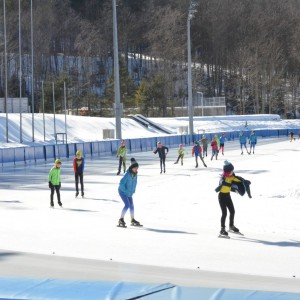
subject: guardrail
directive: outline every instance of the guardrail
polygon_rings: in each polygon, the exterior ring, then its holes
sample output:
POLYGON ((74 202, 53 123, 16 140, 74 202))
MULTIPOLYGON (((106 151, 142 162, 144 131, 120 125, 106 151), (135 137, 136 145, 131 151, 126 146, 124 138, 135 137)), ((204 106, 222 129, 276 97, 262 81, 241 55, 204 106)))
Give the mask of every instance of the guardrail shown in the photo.
MULTIPOLYGON (((107 140, 103 141, 80 143, 60 144, 37 146, 28 147, 6 148, 0 149, 0 163, 2 166, 7 163, 27 163, 40 161, 44 161, 73 157, 77 150, 81 150, 84 156, 100 157, 102 156, 115 155, 120 145, 120 140, 107 140)), ((189 145, 193 144, 195 140, 200 140, 202 135, 203 134, 196 134, 192 135, 170 135, 157 137, 143 138, 127 139, 126 144, 128 151, 134 153, 134 152, 149 151, 153 150, 156 146, 158 141, 171 148, 176 147, 180 144, 189 145)), ((288 130, 290 129, 266 129, 264 130, 256 130, 256 136, 261 138, 268 137, 273 137, 288 136, 290 131, 299 132, 299 129, 288 130)), ((226 137, 228 141, 238 139, 240 131, 235 131, 233 132, 226 132, 226 137)), ((220 135, 220 131, 213 133, 205 133, 206 136, 210 141, 215 134, 220 135)), ((251 131, 244 131, 245 136, 249 136, 251 131)))

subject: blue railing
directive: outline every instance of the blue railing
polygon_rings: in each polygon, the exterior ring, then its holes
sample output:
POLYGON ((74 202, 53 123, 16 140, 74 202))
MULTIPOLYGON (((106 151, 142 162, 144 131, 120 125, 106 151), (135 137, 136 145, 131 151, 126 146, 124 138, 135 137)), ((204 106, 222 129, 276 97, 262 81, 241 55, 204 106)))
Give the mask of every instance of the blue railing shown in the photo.
MULTIPOLYGON (((120 144, 120 140, 103 140, 105 141, 78 143, 61 144, 11 148, 4 148, 0 149, 0 164, 22 162, 26 163, 40 161, 54 160, 57 158, 67 158, 75 156, 76 150, 81 150, 84 156, 107 156, 116 154, 118 148, 120 144)), ((202 135, 203 134, 196 134, 192 135, 170 135, 157 137, 126 139, 126 145, 130 153, 133 152, 150 151, 154 149, 159 141, 168 147, 178 147, 179 144, 190 145, 196 140, 200 140, 202 135)), ((263 130, 256 130, 256 136, 261 138, 268 137, 273 137, 288 136, 291 130, 287 129, 265 129, 263 130)), ((226 137, 228 141, 238 139, 240 131, 235 131, 233 132, 226 132, 226 137)), ((206 136, 210 141, 215 134, 220 135, 220 131, 215 133, 205 133, 206 136)), ((251 131, 244 131, 244 134, 248 137, 251 131)), ((293 132, 298 132, 299 130, 292 129, 293 132)))

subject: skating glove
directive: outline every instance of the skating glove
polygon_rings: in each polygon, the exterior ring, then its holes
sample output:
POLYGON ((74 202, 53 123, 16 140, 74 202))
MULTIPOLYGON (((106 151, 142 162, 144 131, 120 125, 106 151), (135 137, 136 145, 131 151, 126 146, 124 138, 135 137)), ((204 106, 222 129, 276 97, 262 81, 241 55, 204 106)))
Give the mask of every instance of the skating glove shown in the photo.
POLYGON ((49 189, 50 188, 52 187, 52 183, 50 181, 48 185, 49 185, 49 189))

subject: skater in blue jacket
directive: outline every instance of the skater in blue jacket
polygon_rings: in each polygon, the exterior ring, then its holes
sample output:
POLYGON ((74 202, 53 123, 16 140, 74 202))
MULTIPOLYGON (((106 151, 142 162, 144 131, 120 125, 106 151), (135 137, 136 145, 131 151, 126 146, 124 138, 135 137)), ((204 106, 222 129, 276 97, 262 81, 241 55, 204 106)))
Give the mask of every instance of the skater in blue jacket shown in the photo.
POLYGON ((134 226, 142 226, 139 222, 134 219, 134 210, 133 197, 132 197, 135 192, 137 183, 138 168, 139 166, 137 162, 133 159, 131 159, 131 164, 124 176, 121 180, 119 186, 118 191, 121 198, 124 203, 124 208, 122 209, 121 216, 119 220, 119 227, 126 227, 126 224, 124 220, 124 217, 128 209, 130 210, 131 221, 131 225, 134 226))
POLYGON ((241 151, 241 155, 243 155, 243 145, 244 147, 245 148, 247 153, 250 154, 250 151, 249 153, 246 145, 246 140, 247 142, 246 136, 245 136, 243 131, 241 131, 240 134, 239 138, 241 151))
POLYGON ((254 129, 251 133, 250 138, 249 136, 250 150, 249 154, 251 154, 251 150, 253 149, 253 153, 254 155, 255 146, 257 142, 257 138, 255 134, 255 133, 254 129))
POLYGON ((221 150, 222 151, 222 155, 224 155, 224 151, 225 139, 225 133, 222 133, 222 134, 219 139, 220 141, 220 145, 219 152, 221 150))

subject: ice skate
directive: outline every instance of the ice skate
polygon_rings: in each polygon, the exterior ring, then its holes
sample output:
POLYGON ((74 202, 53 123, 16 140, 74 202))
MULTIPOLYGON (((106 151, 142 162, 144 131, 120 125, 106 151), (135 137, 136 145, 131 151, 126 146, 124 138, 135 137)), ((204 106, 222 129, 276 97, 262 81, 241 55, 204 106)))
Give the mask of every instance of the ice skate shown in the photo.
POLYGON ((79 193, 80 192, 76 192, 75 197, 76 199, 78 197, 79 193))
POLYGON ((58 204, 62 209, 63 206, 61 202, 58 202, 58 204))
POLYGON ((233 225, 231 226, 230 227, 230 231, 235 232, 239 232, 239 229, 237 228, 233 225))
POLYGON ((239 230, 238 227, 237 229, 234 225, 232 226, 230 226, 229 232, 234 233, 240 235, 244 236, 243 235, 239 230))
POLYGON ((84 198, 84 192, 81 193, 82 198, 84 198))
POLYGON ((52 202, 50 202, 50 208, 54 208, 54 203, 52 202))
POLYGON ((118 225, 117 226, 117 227, 121 227, 126 228, 127 227, 125 222, 124 219, 125 218, 120 218, 119 221, 118 225))
POLYGON ((228 233, 225 229, 225 227, 222 227, 220 231, 219 237, 221 238, 225 238, 229 239, 230 237, 229 238, 228 233))
POLYGON ((141 226, 144 226, 139 223, 141 222, 139 222, 133 218, 132 218, 131 222, 131 226, 143 227, 141 226))
POLYGON ((120 171, 118 171, 117 174, 118 176, 120 173, 120 171))

